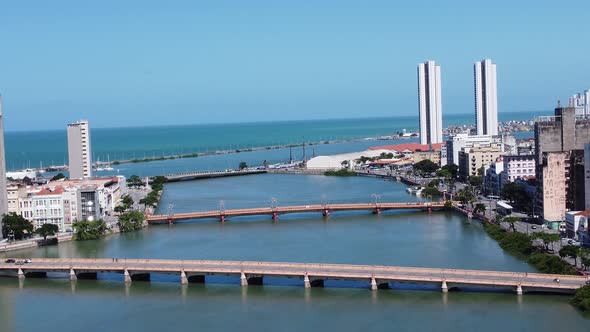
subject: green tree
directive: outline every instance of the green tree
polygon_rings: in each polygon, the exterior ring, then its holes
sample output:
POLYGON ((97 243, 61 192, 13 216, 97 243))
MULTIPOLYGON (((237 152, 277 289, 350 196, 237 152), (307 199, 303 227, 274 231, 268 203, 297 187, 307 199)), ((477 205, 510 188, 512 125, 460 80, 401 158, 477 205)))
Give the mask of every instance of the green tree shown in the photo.
POLYGON ((114 208, 114 212, 118 213, 122 213, 126 211, 128 209, 124 208, 126 207, 122 205, 118 205, 114 208))
POLYGON ((579 248, 578 246, 570 245, 566 245, 559 250, 559 256, 563 258, 568 257, 574 259, 574 266, 577 266, 577 260, 579 253, 579 248))
POLYGON ((470 203, 475 201, 475 194, 474 196, 473 191, 469 186, 458 191, 456 198, 458 200, 464 204, 470 203))
POLYGON ((58 173, 58 174, 53 177, 52 177, 51 181, 57 181, 63 179, 65 179, 66 178, 64 174, 62 173, 58 173))
POLYGON ((142 212, 136 211, 130 211, 126 212, 119 216, 118 221, 119 219, 120 232, 127 232, 137 230, 142 228, 144 223, 145 217, 142 212))
POLYGON ((471 186, 476 187, 481 187, 482 183, 483 185, 483 180, 482 176, 469 176, 468 178, 468 182, 471 186))
POLYGON ((508 223, 513 232, 516 232, 515 223, 521 220, 520 219, 520 218, 510 216, 506 216, 508 217, 503 218, 503 222, 504 222, 508 223))
POLYGON ((13 235, 15 240, 22 240, 25 236, 33 234, 34 227, 32 223, 22 217, 22 216, 15 213, 11 213, 3 215, 2 220, 2 234, 4 238, 10 237, 8 235, 13 235))
POLYGON ((486 208, 485 204, 481 203, 477 203, 474 208, 473 211, 475 214, 484 213, 485 213, 486 209, 486 208))
POLYGON ((425 159, 413 165, 413 169, 417 172, 423 175, 432 173, 437 171, 439 167, 436 163, 432 162, 431 160, 425 159))
POLYGON ((138 187, 143 185, 143 181, 142 180, 139 176, 135 175, 131 175, 127 180, 127 182, 130 186, 134 187, 138 187))
POLYGON ((437 176, 446 178, 447 179, 456 179, 458 175, 458 166, 454 164, 448 164, 444 166, 437 172, 437 176))
POLYGON ((152 183, 155 184, 162 184, 162 185, 168 181, 166 177, 164 176, 156 176, 152 179, 152 183))
POLYGON ((429 198, 437 197, 441 195, 437 188, 435 187, 428 186, 421 191, 420 195, 423 197, 431 197, 429 198))
POLYGON ((590 313, 590 285, 585 285, 587 286, 582 287, 577 290, 576 291, 575 295, 571 301, 570 303, 580 310, 586 313, 590 313))
POLYGON ((530 203, 531 201, 524 188, 520 185, 513 182, 511 182, 504 185, 501 192, 501 197, 513 203, 521 209, 526 211, 530 210, 530 203))
POLYGON ((94 221, 74 221, 73 225, 75 233, 75 239, 80 241, 85 240, 89 240, 98 239, 104 236, 107 232, 107 228, 105 222, 101 219, 94 221))
POLYGON ((435 179, 431 181, 430 181, 427 186, 430 187, 432 187, 437 188, 440 184, 440 180, 436 179, 435 179))
POLYGON ((533 239, 537 239, 541 240, 544 246, 545 251, 550 251, 549 248, 549 244, 551 244, 553 249, 553 243, 558 241, 561 239, 560 238, 559 234, 551 234, 542 232, 538 232, 533 235, 533 239))
POLYGON ((134 202, 133 198, 129 195, 124 195, 121 200, 122 205, 124 208, 126 210, 133 206, 134 202))
POLYGON ((239 169, 242 170, 246 169, 248 167, 247 163, 242 161, 242 162, 239 163, 239 169))
POLYGON ((48 235, 49 236, 53 236, 57 234, 59 230, 58 226, 54 224, 50 224, 46 223, 47 224, 44 224, 35 231, 35 233, 41 236, 46 240, 48 235))

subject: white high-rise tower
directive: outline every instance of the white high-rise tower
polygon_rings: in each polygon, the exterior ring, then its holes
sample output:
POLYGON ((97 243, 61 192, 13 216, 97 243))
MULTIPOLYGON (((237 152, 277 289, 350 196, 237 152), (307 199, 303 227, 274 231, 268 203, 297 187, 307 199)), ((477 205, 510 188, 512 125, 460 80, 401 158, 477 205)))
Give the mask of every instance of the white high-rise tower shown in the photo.
POLYGON ((418 65, 418 89, 419 99, 420 131, 420 138, 421 144, 429 144, 442 143, 442 106, 441 83, 441 73, 440 66, 436 65, 434 61, 428 61, 418 65))
POLYGON ((475 109, 475 115, 477 135, 498 135, 498 120, 497 97, 496 64, 492 63, 491 59, 486 59, 475 63, 474 68, 475 109))
POLYGON ((88 121, 80 121, 68 124, 67 130, 68 146, 69 168, 70 179, 79 179, 92 177, 91 151, 90 132, 88 121))
POLYGON ((2 97, 0 94, 0 239, 3 238, 1 230, 2 223, 1 219, 3 215, 8 213, 7 191, 6 170, 5 154, 4 137, 3 119, 2 106, 2 97))

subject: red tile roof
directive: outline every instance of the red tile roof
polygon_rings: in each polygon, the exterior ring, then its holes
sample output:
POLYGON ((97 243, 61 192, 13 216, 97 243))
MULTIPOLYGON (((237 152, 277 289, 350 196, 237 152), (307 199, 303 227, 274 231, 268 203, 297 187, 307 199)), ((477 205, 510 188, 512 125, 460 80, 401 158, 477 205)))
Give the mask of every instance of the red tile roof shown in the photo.
POLYGON ((61 195, 64 191, 64 187, 60 186, 57 186, 54 190, 48 189, 50 188, 45 188, 38 192, 36 195, 61 195))
POLYGON ((391 145, 371 147, 369 150, 377 150, 382 149, 400 152, 407 150, 414 152, 418 150, 425 151, 430 151, 432 146, 432 150, 441 150, 441 147, 446 143, 439 143, 428 145, 429 144, 411 143, 405 143, 403 144, 391 145))
POLYGON ((590 210, 584 210, 586 211, 582 211, 576 214, 576 216, 586 216, 586 217, 590 216, 590 210))

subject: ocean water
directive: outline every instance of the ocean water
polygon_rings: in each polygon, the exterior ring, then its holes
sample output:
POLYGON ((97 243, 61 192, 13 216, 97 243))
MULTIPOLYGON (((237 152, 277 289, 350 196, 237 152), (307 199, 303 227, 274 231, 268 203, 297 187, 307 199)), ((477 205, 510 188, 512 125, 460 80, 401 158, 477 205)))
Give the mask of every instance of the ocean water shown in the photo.
MULTIPOLYGON (((93 128, 91 134, 93 161, 122 160, 180 154, 199 153, 223 150, 230 150, 289 144, 299 144, 303 142, 319 142, 331 140, 343 140, 392 135, 405 129, 409 131, 417 131, 418 123, 417 117, 400 117, 276 122, 265 122, 233 124, 216 124, 122 128, 93 128)), ((63 130, 24 132, 11 132, 9 127, 5 135, 7 170, 15 170, 34 167, 67 164, 67 139, 65 125, 63 130)), ((451 114, 444 118, 444 126, 468 124, 473 124, 473 114, 451 114)), ((516 120, 531 120, 543 112, 521 112, 517 113, 500 113, 499 121, 516 120)), ((383 144, 378 142, 373 145, 383 144)))

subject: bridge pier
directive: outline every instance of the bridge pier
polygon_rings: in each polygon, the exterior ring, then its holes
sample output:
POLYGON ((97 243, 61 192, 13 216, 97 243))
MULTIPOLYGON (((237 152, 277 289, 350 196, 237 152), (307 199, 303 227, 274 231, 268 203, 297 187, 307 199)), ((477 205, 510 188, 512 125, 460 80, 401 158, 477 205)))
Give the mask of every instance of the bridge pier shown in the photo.
POLYGON ((70 268, 69 277, 70 281, 76 281, 77 279, 77 277, 74 270, 72 269, 74 268, 70 268))
POLYGON ((278 214, 277 212, 273 212, 272 218, 274 223, 276 223, 278 219, 278 214))
POLYGON ((523 290, 521 284, 518 284, 516 290, 517 295, 523 295, 523 290))
POLYGON ((378 286, 375 278, 373 277, 372 276, 370 284, 370 288, 373 292, 374 291, 378 290, 378 286))
POLYGON ((448 287, 446 281, 443 280, 442 284, 441 289, 443 293, 448 293, 448 287))
POLYGON ((311 288, 311 285, 310 280, 307 273, 304 276, 304 288, 311 288))
POLYGON ((18 279, 21 279, 19 280, 25 279, 25 275, 22 270, 23 269, 19 268, 17 273, 18 279))
POLYGON ((188 279, 184 270, 181 270, 180 277, 180 281, 182 285, 188 284, 188 279))
POLYGON ((127 283, 131 283, 132 281, 131 275, 129 273, 127 269, 125 269, 124 272, 124 282, 127 283))
POLYGON ((240 285, 243 287, 247 287, 248 285, 248 280, 244 273, 242 272, 240 276, 240 285))
POLYGON ((329 217, 330 213, 329 209, 325 208, 323 212, 323 216, 327 218, 329 217))
POLYGON ((220 215, 220 221, 223 225, 225 221, 225 215, 220 215))
POLYGON ((375 208, 374 212, 373 213, 377 215, 380 215, 381 213, 381 208, 375 208))
POLYGON ((167 220, 168 225, 172 225, 174 222, 173 223, 173 218, 169 217, 167 220))

